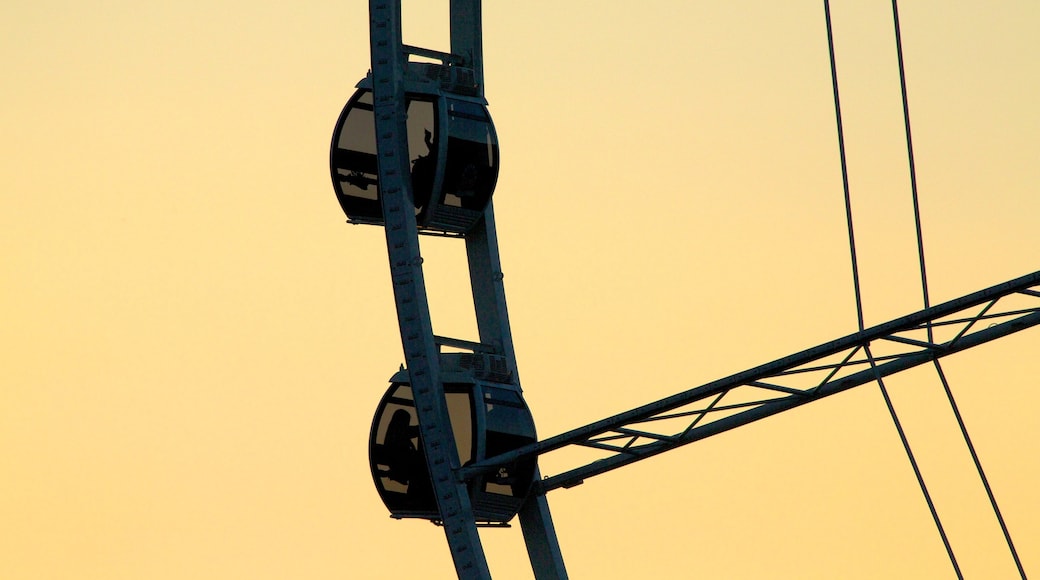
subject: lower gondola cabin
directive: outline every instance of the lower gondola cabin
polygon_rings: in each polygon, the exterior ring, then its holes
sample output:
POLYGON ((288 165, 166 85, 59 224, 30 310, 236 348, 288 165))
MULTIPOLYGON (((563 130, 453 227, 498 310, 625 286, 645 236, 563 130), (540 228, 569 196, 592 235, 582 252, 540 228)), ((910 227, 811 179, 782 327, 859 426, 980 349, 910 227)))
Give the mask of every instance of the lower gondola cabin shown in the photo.
MULTIPOLYGON (((436 521, 441 519, 433 492, 422 444, 417 414, 407 371, 401 370, 391 380, 391 385, 376 410, 370 434, 370 464, 375 485, 383 502, 395 518, 421 518, 436 521)), ((463 466, 536 442, 536 435, 532 416, 516 385, 483 380, 451 373, 442 373, 444 391, 452 429, 459 456, 459 465, 463 466)), ((477 522, 496 524, 506 523, 515 516, 530 490, 535 473, 536 459, 532 457, 515 462, 470 482, 470 499, 477 522)))

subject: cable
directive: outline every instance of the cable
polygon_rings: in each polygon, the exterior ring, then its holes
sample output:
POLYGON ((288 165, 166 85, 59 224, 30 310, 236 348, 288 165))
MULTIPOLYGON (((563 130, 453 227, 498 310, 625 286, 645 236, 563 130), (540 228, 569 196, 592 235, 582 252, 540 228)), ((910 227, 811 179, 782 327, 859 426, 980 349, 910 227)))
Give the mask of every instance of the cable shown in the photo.
MULTIPOLYGON (((824 6, 832 82, 843 183, 843 187, 853 275, 859 330, 864 330, 864 320, 854 233, 850 194, 843 131, 833 37, 832 22, 828 0, 824 0, 824 6)), ((927 504, 957 577, 964 580, 948 539, 917 463, 889 395, 879 374, 877 374, 876 380, 927 504)), ((868 345, 864 345, 865 351, 872 367, 876 371, 875 361, 868 345)), ((923 248, 919 244, 922 269, 923 274, 923 248)), ((907 113, 907 129, 909 138, 909 118, 907 113)), ((929 326, 929 339, 931 339, 931 330, 929 326)), ((916 207, 916 186, 915 188, 915 209, 916 207)))
POLYGON ((954 399, 947 380, 938 359, 934 359, 934 365, 941 381, 963 437, 971 455, 990 502, 991 506, 998 521, 1007 544, 1022 579, 1026 579, 1025 571, 1014 545, 1011 536, 997 504, 996 500, 975 449, 954 399))
POLYGON ((832 81, 833 97, 835 108, 838 140, 848 234, 851 257, 852 270, 858 325, 860 331, 865 330, 863 311, 853 224, 851 203, 840 102, 833 37, 829 4, 829 0, 824 0, 824 5, 832 81))
POLYGON ((912 451, 910 445, 896 413, 895 409, 888 392, 880 375, 877 371, 875 360, 868 345, 865 351, 871 366, 876 375, 876 379, 899 436, 925 499, 933 519, 958 579, 963 580, 963 576, 956 559, 953 551, 923 477, 912 451))
MULTIPOLYGON (((928 308, 930 304, 927 280, 921 221, 916 174, 912 142, 912 136, 905 73, 898 13, 897 0, 892 1, 897 56, 901 90, 904 121, 908 155, 913 209, 915 221, 917 243, 924 307, 928 308)), ((928 339, 930 343, 933 338, 932 326, 929 324, 927 328, 928 339)))
MULTIPOLYGON (((928 308, 930 304, 920 211, 908 100, 897 0, 892 0, 892 6, 896 48, 900 81, 911 187, 924 307, 928 308)), ((1008 547, 1022 579, 1026 578, 1025 572, 1011 537, 963 420, 946 377, 937 358, 934 365, 965 442, 971 455, 980 479, 986 491, 992 509, 999 523, 1008 547)), ((928 342, 934 342, 932 327, 930 323, 927 327, 928 342)))

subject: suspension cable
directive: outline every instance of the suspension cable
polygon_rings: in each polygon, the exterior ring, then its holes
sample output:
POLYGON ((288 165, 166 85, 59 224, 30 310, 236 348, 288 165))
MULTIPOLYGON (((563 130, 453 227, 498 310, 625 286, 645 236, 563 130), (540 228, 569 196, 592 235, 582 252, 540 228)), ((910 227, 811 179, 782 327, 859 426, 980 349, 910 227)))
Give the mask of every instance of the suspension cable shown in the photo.
MULTIPOLYGON (((854 233, 850 191, 848 177, 836 65, 831 14, 828 0, 824 0, 824 6, 832 82, 843 184, 847 225, 851 257, 852 270, 859 329, 864 330, 864 320, 854 233)), ((963 576, 931 497, 884 383, 878 374, 877 382, 899 436, 945 548, 952 566, 958 578, 963 580, 963 576)), ((865 345, 865 351, 872 367, 876 369, 869 345, 865 345)), ((923 247, 920 253, 923 273, 923 247)), ((929 340, 931 337, 931 330, 929 326, 929 340)))
POLYGON ((850 194, 840 102, 832 28, 829 4, 829 0, 824 0, 824 6, 832 82, 833 98, 835 109, 839 150, 844 196, 845 209, 850 250, 851 256, 852 272, 858 323, 858 328, 861 332, 865 328, 858 268, 858 263, 855 242, 850 194))
MULTIPOLYGON (((924 308, 928 308, 930 304, 920 211, 908 100, 897 0, 892 0, 893 18, 906 138, 912 199, 915 223, 924 308)), ((1010 534, 961 415, 946 377, 938 360, 934 360, 934 365, 966 445, 971 455, 978 474, 987 494, 992 509, 998 521, 1010 552, 1018 569, 1021 578, 1026 578, 1024 569, 1014 545, 1010 534)), ((932 327, 930 323, 927 327, 928 342, 934 342, 932 327)))
MULTIPOLYGON (((924 306, 927 309, 930 305, 926 271, 919 201, 912 140, 905 71, 898 13, 897 0, 892 0, 893 16, 895 32, 895 40, 900 80, 901 93, 909 166, 912 200, 914 215, 919 263, 924 306)), ((933 331, 930 323, 927 327, 927 335, 930 343, 933 339, 933 331)))
POLYGON ((870 364, 876 375, 876 380, 911 465, 930 512, 935 523, 951 563, 959 580, 963 580, 963 575, 958 564, 953 551, 923 477, 917 462, 913 454, 908 440, 896 413, 892 400, 876 367, 875 361, 869 346, 865 346, 865 352, 870 364))
POLYGON ((958 408, 955 402, 949 384, 937 358, 933 362, 950 404, 965 442, 968 448, 993 510, 1000 526, 1006 542, 1022 579, 1026 580, 1026 574, 1014 544, 991 487, 987 478, 958 408))

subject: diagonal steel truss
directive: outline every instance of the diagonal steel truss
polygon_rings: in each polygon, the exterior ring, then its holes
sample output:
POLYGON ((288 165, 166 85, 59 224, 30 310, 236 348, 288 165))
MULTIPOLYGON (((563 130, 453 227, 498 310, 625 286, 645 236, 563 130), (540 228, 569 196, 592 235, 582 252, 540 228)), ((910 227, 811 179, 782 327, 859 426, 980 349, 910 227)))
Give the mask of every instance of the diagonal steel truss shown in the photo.
POLYGON ((536 494, 581 484, 585 479, 846 390, 1040 324, 1040 271, 1033 273, 879 325, 590 424, 458 470, 458 475, 464 480, 526 456, 546 454, 557 450, 582 448, 596 452, 600 458, 536 482, 536 494))

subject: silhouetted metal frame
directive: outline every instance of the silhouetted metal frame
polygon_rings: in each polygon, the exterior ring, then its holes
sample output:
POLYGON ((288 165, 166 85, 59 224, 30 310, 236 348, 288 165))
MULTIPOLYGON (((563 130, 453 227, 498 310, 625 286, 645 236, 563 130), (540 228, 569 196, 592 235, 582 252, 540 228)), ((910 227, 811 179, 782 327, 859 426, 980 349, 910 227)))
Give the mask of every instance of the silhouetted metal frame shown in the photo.
POLYGON ((434 337, 425 288, 411 188, 406 123, 405 77, 406 57, 402 42, 400 0, 370 0, 370 35, 374 108, 380 192, 392 282, 402 341, 425 454, 436 499, 454 564, 459 577, 471 579, 491 578, 465 484, 453 476, 459 462, 438 367, 438 347, 434 337))
MULTIPOLYGON (((508 315, 492 198, 482 218, 465 237, 467 256, 474 307, 482 350, 488 347, 494 352, 505 357, 514 381, 520 384, 508 315)), ((549 507, 544 494, 531 494, 525 501, 518 514, 533 573, 538 580, 564 579, 568 576, 549 507)), ((458 64, 472 68, 479 95, 484 94, 482 44, 482 0, 450 0, 450 23, 451 51, 458 64)), ((534 476, 541 478, 537 467, 534 476)))
POLYGON ((520 458, 577 446, 601 451, 606 456, 536 482, 534 492, 543 494, 556 488, 576 486, 588 478, 800 406, 985 343, 1040 324, 1040 271, 1033 273, 870 328, 590 424, 461 469, 458 476, 465 480, 520 458), (927 340, 930 332, 950 337, 943 341, 927 340), (1013 296, 1029 305, 1003 305, 1013 296))
MULTIPOLYGON (((417 226, 413 208, 407 145, 405 81, 408 54, 417 55, 472 69, 478 90, 482 95, 481 0, 451 0, 451 54, 402 44, 400 0, 370 0, 370 31, 373 98, 376 129, 380 193, 394 293, 403 346, 422 437, 422 442, 441 519, 459 578, 491 578, 465 484, 454 475, 460 467, 438 369, 439 345, 504 355, 516 380, 516 365, 506 307, 493 210, 490 204, 474 230, 465 235, 473 295, 481 343, 434 336, 424 281, 417 226)), ((520 509, 521 524, 535 576, 541 580, 567 577, 548 506, 543 494, 534 494, 520 509)))

